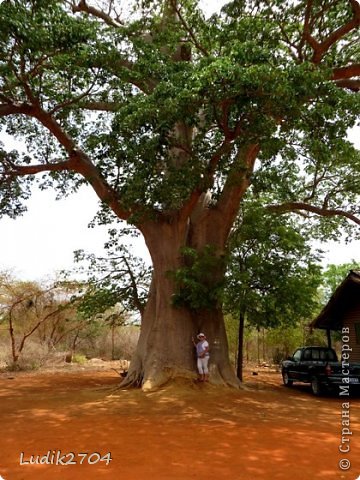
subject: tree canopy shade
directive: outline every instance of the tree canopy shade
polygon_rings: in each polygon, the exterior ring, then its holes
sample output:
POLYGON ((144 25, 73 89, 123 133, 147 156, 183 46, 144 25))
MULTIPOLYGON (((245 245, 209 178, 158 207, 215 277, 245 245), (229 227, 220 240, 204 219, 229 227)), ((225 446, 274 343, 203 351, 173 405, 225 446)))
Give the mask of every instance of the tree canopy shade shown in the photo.
POLYGON ((198 329, 205 330, 211 342, 212 380, 236 385, 236 378, 230 367, 220 301, 214 298, 212 308, 195 308, 185 304, 175 308, 172 301, 178 287, 171 272, 177 272, 189 259, 181 255, 185 246, 201 254, 207 248, 220 263, 212 272, 215 284, 224 276, 223 256, 234 219, 251 183, 255 194, 261 194, 272 210, 279 213, 294 212, 352 221, 359 225, 359 154, 346 139, 347 129, 354 126, 359 109, 360 65, 358 38, 360 7, 358 0, 236 1, 226 4, 220 13, 207 19, 195 0, 134 1, 127 11, 120 11, 121 2, 82 0, 4 0, 0 6, 0 123, 9 134, 25 138, 28 150, 26 155, 1 149, 1 210, 10 216, 20 214, 35 177, 43 187, 56 186, 60 195, 73 192, 83 183, 90 183, 102 202, 99 221, 126 220, 143 234, 153 262, 154 273, 136 355, 127 380, 150 389, 178 375, 188 376, 194 365, 191 337, 198 329))

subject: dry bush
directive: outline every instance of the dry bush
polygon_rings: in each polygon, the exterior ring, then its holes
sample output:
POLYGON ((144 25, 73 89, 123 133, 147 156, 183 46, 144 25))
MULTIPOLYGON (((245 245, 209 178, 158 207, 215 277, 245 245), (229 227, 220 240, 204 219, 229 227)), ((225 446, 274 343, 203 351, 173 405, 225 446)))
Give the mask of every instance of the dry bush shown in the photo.
POLYGON ((135 350, 140 332, 140 328, 136 326, 121 326, 115 328, 114 337, 114 352, 112 345, 112 332, 109 330, 93 342, 85 343, 82 343, 77 352, 85 354, 89 358, 100 358, 108 360, 115 359, 125 359, 130 360, 135 350))
POLYGON ((140 327, 128 326, 130 327, 119 327, 118 349, 119 351, 118 358, 130 360, 134 353, 136 348, 140 333, 140 327))
POLYGON ((49 353, 47 347, 33 340, 29 340, 25 346, 23 351, 16 364, 14 364, 10 349, 8 346, 5 352, 4 359, 8 370, 32 370, 37 369, 45 365, 49 356, 49 353))
POLYGON ((0 370, 5 368, 8 364, 7 362, 10 355, 9 341, 7 339, 1 338, 0 341, 0 370))

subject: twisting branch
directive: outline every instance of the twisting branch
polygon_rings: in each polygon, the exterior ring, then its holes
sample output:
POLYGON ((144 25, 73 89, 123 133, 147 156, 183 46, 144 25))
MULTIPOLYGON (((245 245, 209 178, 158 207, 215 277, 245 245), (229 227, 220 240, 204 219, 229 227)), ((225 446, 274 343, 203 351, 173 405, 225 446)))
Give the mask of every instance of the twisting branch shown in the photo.
POLYGON ((319 207, 302 202, 287 202, 287 203, 276 205, 272 204, 267 206, 268 210, 281 214, 288 213, 292 212, 300 214, 303 212, 313 213, 325 217, 333 217, 337 216, 344 217, 350 220, 356 224, 360 226, 360 218, 354 214, 340 209, 328 209, 323 207, 319 207))
POLYGON ((33 175, 44 172, 55 171, 62 171, 69 170, 70 165, 70 161, 64 161, 56 163, 49 163, 33 165, 18 165, 8 160, 3 160, 4 170, 1 174, 8 177, 29 175, 33 175))
POLYGON ((8 102, 10 103, 6 103, 0 104, 0 117, 15 114, 21 114, 30 115, 32 110, 32 106, 26 103, 19 104, 8 102))
POLYGON ((360 4, 355 0, 350 0, 351 6, 352 4, 353 15, 352 19, 334 31, 324 40, 320 44, 310 33, 310 31, 304 30, 304 37, 313 50, 313 55, 311 61, 316 64, 320 63, 324 56, 333 45, 340 40, 350 32, 358 28, 360 24, 360 4))
POLYGON ((73 13, 79 12, 83 12, 101 19, 108 25, 113 27, 120 28, 124 26, 124 23, 118 19, 116 20, 110 16, 110 11, 108 14, 104 11, 88 5, 85 0, 80 0, 79 4, 73 3, 72 8, 73 13))

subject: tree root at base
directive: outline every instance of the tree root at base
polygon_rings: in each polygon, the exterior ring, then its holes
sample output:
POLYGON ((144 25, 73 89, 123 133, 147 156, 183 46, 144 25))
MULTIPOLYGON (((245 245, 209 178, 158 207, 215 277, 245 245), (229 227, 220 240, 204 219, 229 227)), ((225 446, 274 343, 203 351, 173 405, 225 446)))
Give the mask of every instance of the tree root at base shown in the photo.
POLYGON ((235 388, 237 389, 242 387, 241 383, 234 375, 227 378, 222 377, 219 372, 211 377, 208 382, 199 382, 197 374, 191 371, 176 369, 178 368, 167 367, 151 375, 149 372, 145 376, 145 372, 137 370, 129 371, 127 375, 113 391, 124 389, 136 388, 146 392, 152 392, 169 385, 177 385, 185 389, 189 387, 209 385, 219 387, 235 388))

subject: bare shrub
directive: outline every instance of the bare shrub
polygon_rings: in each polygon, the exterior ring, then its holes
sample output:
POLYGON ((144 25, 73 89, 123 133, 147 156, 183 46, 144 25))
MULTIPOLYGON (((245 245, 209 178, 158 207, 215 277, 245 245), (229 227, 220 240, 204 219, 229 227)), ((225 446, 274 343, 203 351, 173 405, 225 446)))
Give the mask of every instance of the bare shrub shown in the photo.
POLYGON ((140 327, 130 326, 128 327, 119 327, 119 336, 118 345, 119 353, 118 358, 130 360, 133 355, 135 351, 139 336, 140 332, 140 327))
POLYGON ((95 357, 110 360, 123 359, 130 360, 135 350, 141 329, 137 326, 120 326, 115 329, 114 338, 114 349, 112 343, 112 332, 108 331, 96 339, 96 341, 86 344, 82 344, 78 351, 79 353, 83 353, 89 358, 93 358, 95 357))
POLYGON ((11 355, 11 352, 9 347, 9 343, 7 339, 0 339, 0 369, 2 369, 6 368, 8 364, 8 360, 11 355))
POLYGON ((5 356, 4 360, 9 370, 34 370, 39 368, 45 365, 49 354, 47 347, 33 340, 29 340, 23 350, 22 354, 15 364, 14 363, 10 349, 7 349, 7 353, 5 356))

